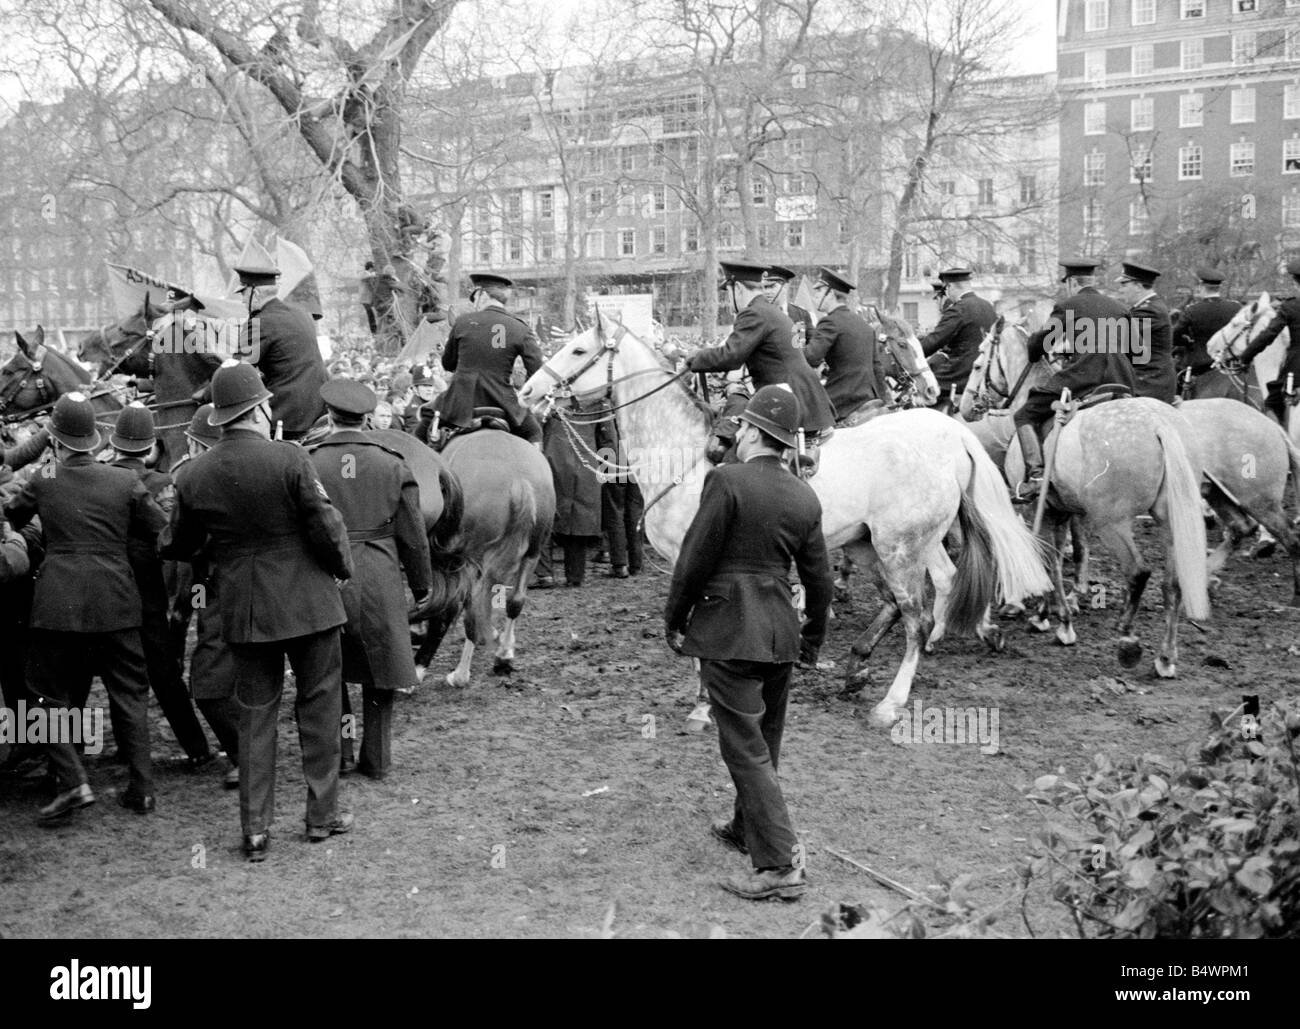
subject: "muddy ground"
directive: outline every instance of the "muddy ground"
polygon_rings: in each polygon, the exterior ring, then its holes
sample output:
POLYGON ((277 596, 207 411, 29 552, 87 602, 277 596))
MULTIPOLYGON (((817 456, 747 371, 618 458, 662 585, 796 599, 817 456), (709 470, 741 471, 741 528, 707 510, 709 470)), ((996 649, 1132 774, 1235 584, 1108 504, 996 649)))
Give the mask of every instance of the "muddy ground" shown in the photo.
MULTIPOLYGON (((692 736, 680 731, 695 694, 690 662, 669 652, 659 632, 668 574, 651 566, 631 580, 612 580, 596 565, 584 587, 535 593, 520 625, 518 671, 509 679, 493 678, 480 654, 472 687, 457 692, 440 685, 460 649, 449 640, 419 692, 397 702, 393 774, 380 784, 355 776, 344 780, 343 803, 357 815, 355 832, 314 846, 303 838, 303 787, 291 703, 283 704, 277 817, 269 861, 249 866, 239 852, 238 794, 221 790, 221 761, 194 775, 164 764, 181 753, 155 708, 158 811, 142 818, 113 803, 126 772, 104 758, 87 764, 99 802, 56 829, 38 827, 34 809, 48 798, 36 777, 0 780, 0 935, 65 937, 206 936, 381 936, 520 937, 671 936, 791 937, 814 934, 819 915, 841 901, 897 906, 898 897, 828 851, 852 857, 914 889, 971 872, 971 897, 981 911, 1005 904, 993 933, 1027 935, 1016 909, 1017 863, 1042 817, 1021 792, 1037 776, 1060 768, 1076 774, 1096 751, 1173 754, 1202 734, 1211 709, 1233 707, 1245 691, 1265 700, 1300 694, 1300 612, 1289 608, 1289 565, 1284 557, 1231 563, 1204 633, 1184 625, 1179 679, 1161 682, 1150 674, 1150 643, 1159 627, 1159 590, 1149 591, 1140 624, 1147 652, 1140 667, 1127 674, 1114 659, 1115 563, 1102 554, 1095 575, 1107 586, 1112 610, 1084 611, 1077 646, 1067 650, 1019 622, 1007 622, 1008 650, 995 656, 975 639, 946 639, 921 665, 914 696, 931 705, 998 709, 999 751, 989 756, 977 745, 899 744, 866 721, 902 654, 901 632, 885 642, 872 663, 874 682, 854 700, 838 697, 849 641, 875 611, 874 591, 859 581, 838 614, 822 656, 838 665, 834 671, 796 674, 781 773, 797 829, 807 847, 811 888, 802 902, 751 904, 724 894, 715 881, 745 865, 707 835, 709 819, 729 811, 734 794, 713 733, 692 736)), ((1070 931, 1063 910, 1036 887, 1029 900, 1030 923, 1040 936, 1070 931)), ((1148 526, 1143 547, 1158 561, 1148 526)))

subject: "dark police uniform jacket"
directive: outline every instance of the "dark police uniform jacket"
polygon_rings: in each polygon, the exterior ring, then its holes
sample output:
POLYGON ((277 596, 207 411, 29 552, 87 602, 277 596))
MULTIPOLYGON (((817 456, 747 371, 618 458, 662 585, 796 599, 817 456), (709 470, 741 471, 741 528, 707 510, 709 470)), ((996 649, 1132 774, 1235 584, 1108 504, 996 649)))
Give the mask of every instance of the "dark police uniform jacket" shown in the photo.
POLYGON ((355 573, 342 591, 349 636, 363 644, 367 667, 356 667, 350 647, 344 650, 344 679, 384 689, 404 689, 414 685, 416 678, 401 571, 405 568, 412 592, 418 596, 431 588, 431 559, 421 511, 419 486, 402 456, 362 430, 339 429, 309 451, 323 486, 346 523, 355 573))
POLYGON ((219 597, 223 640, 236 644, 272 642, 317 633, 343 625, 347 617, 334 579, 349 579, 354 569, 344 521, 321 485, 307 452, 295 444, 267 440, 250 430, 229 430, 210 450, 194 459, 176 483, 176 498, 170 522, 160 541, 160 552, 164 558, 189 561, 209 542, 219 597))
POLYGON ((738 314, 731 333, 722 346, 705 348, 695 352, 688 363, 692 371, 701 372, 727 371, 746 366, 756 391, 767 385, 787 383, 799 401, 803 428, 810 432, 818 432, 832 427, 835 420, 834 410, 819 379, 804 357, 803 352, 792 345, 793 322, 764 297, 759 294, 738 314))
MULTIPOLYGON (((1082 348, 1080 338, 1090 331, 1094 341, 1103 337, 1102 327, 1127 323, 1128 309, 1119 301, 1101 293, 1095 288, 1088 285, 1073 295, 1057 301, 1043 327, 1031 335, 1027 344, 1029 360, 1034 363, 1044 356, 1048 335, 1062 335, 1071 324, 1074 330, 1072 341, 1076 343, 1076 355, 1082 348)), ((1128 382, 1132 377, 1131 373, 1122 381, 1128 382)))
POLYGON ((943 309, 939 322, 931 332, 921 340, 924 356, 943 355, 930 362, 940 388, 942 397, 947 397, 954 388, 959 395, 964 389, 984 337, 997 318, 993 305, 973 292, 967 292, 943 309))
POLYGON ((522 359, 526 376, 531 377, 542 365, 543 357, 535 337, 525 323, 498 306, 492 306, 457 318, 450 331, 441 361, 444 370, 455 373, 440 401, 440 422, 463 427, 470 426, 474 407, 493 406, 503 409, 512 431, 517 433, 526 413, 519 402, 511 378, 517 357, 522 359))
POLYGON ((759 456, 746 462, 716 467, 705 478, 699 510, 686 534, 666 602, 665 623, 670 631, 685 631, 684 653, 702 658, 780 663, 797 661, 801 653, 800 624, 787 577, 793 560, 805 592, 807 623, 801 633, 804 648, 812 657, 824 638, 832 588, 827 552, 821 528, 821 505, 814 491, 775 456, 759 456))
POLYGON ((786 304, 785 312, 792 322, 792 345, 797 349, 802 349, 808 345, 812 338, 815 327, 811 315, 806 309, 794 304, 786 304))
POLYGON ((869 323, 842 304, 824 315, 815 328, 805 355, 810 366, 816 368, 824 362, 827 367, 825 389, 839 420, 846 417, 868 400, 887 397, 877 362, 876 334, 869 323))
MULTIPOLYGON (((128 559, 139 590, 144 612, 165 614, 170 604, 163 573, 163 563, 157 552, 158 529, 146 535, 132 535, 128 540, 128 559)), ((174 498, 171 475, 147 467, 142 459, 133 457, 120 457, 111 465, 132 471, 142 482, 165 516, 169 516, 174 498)))
POLYGON ((267 389, 274 394, 270 402, 273 421, 283 421, 284 438, 301 438, 326 411, 318 390, 329 378, 318 345, 314 320, 305 310, 276 298, 269 301, 252 317, 256 324, 256 339, 251 341, 252 321, 241 338, 242 346, 256 346, 253 363, 260 371, 267 389))
POLYGON ((1168 308, 1158 295, 1153 293, 1136 304, 1127 314, 1132 321, 1130 334, 1139 333, 1150 340, 1148 359, 1144 364, 1135 360, 1137 353, 1131 346, 1130 359, 1133 363, 1137 395, 1156 399, 1172 404, 1177 394, 1177 373, 1174 364, 1172 326, 1168 308))
POLYGON ((1288 373, 1294 375, 1296 384, 1300 386, 1300 296, 1285 299, 1277 309, 1274 318, 1242 354, 1242 361, 1248 363, 1275 341, 1284 329, 1290 329, 1290 344, 1280 367, 1277 381, 1284 388, 1288 373))
POLYGON ((37 579, 30 623, 33 628, 82 633, 114 632, 141 626, 141 600, 128 555, 129 540, 155 538, 167 519, 134 471, 95 462, 89 454, 77 454, 36 474, 5 510, 14 527, 21 528, 39 512, 46 540, 46 554, 37 579))
POLYGON ((1210 368, 1212 361, 1206 346, 1209 340, 1230 321, 1243 305, 1235 301, 1214 297, 1208 297, 1190 303, 1174 322, 1172 327, 1174 352, 1178 358, 1177 371, 1190 367, 1194 374, 1200 374, 1210 368))

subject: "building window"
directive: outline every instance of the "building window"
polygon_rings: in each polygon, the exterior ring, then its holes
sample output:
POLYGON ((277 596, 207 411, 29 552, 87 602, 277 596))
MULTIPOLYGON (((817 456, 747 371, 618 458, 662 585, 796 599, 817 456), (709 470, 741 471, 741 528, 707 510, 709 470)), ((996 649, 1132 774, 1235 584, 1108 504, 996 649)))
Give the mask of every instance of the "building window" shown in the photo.
POLYGON ((1249 64, 1254 62, 1256 55, 1256 33, 1252 30, 1233 33, 1232 38, 1232 62, 1236 65, 1249 64))
POLYGON ((1300 118, 1300 84, 1289 84, 1285 86, 1284 95, 1283 116, 1288 119, 1295 118, 1300 118))
POLYGON ((654 213, 664 213, 667 209, 667 190, 665 185, 657 185, 652 187, 652 207, 654 213))
POLYGON ((605 255, 604 248, 605 234, 600 231, 591 231, 586 234, 585 240, 586 256, 590 258, 603 259, 605 255))
POLYGON ((619 148, 619 166, 621 171, 626 172, 632 172, 635 168, 635 149, 630 146, 623 146, 619 148))
POLYGON ((1234 0, 1234 9, 1236 13, 1254 13, 1257 9, 1257 0, 1234 0))
POLYGON ((1140 198, 1131 201, 1129 207, 1129 234, 1133 236, 1144 236, 1148 234, 1150 227, 1149 213, 1145 201, 1140 198))
POLYGON ((664 166, 666 159, 666 144, 661 141, 657 141, 652 144, 649 162, 651 167, 660 168, 664 166))
POLYGON ((1283 228, 1300 228, 1300 194, 1290 193, 1282 196, 1282 211, 1281 222, 1283 228))
POLYGON ((1203 126, 1203 94, 1197 93, 1189 93, 1180 95, 1180 127, 1186 128, 1203 126))
POLYGON ((978 181, 978 202, 980 206, 992 206, 994 203, 994 180, 991 178, 983 178, 978 181))
POLYGON ((602 212, 604 205, 604 198, 603 189, 599 188, 595 188, 588 191, 586 198, 587 210, 588 217, 598 217, 602 212))
POLYGON ((523 258, 523 254, 522 241, 516 236, 512 236, 507 239, 506 246, 507 253, 506 256, 507 261, 513 263, 520 263, 523 258))
POLYGON ((995 263, 994 247, 991 239, 981 236, 976 239, 976 262, 978 271, 991 272, 995 263))
POLYGON ((537 196, 538 204, 538 217, 542 220, 552 220, 554 217, 554 195, 552 191, 547 190, 539 192, 537 196))
POLYGON ((1182 70, 1187 71, 1197 70, 1203 67, 1204 59, 1204 39, 1199 37, 1181 40, 1180 62, 1182 70))
POLYGON ((683 231, 683 246, 682 248, 684 253, 697 253, 699 250, 699 231, 697 226, 688 226, 683 231))
POLYGON ((1152 44, 1137 44, 1132 47, 1131 54, 1131 75, 1136 76, 1151 75, 1154 69, 1154 48, 1152 44))
POLYGON ((1206 0, 1181 0, 1181 18, 1185 19, 1205 17, 1206 0))
POLYGON ((805 156, 805 139, 800 136, 791 136, 786 139, 785 143, 787 156, 792 159, 799 160, 805 156))
POLYGON ((650 239, 651 254, 655 255, 665 255, 667 252, 667 229, 662 227, 651 228, 650 239))
POLYGON ((504 215, 507 220, 517 223, 522 220, 523 206, 523 197, 522 190, 509 190, 504 194, 503 203, 504 215))
POLYGON ((1100 86, 1105 85, 1106 73, 1106 50, 1087 50, 1085 54, 1084 78, 1086 84, 1100 86))
POLYGON ((755 178, 752 182, 752 191, 753 205, 756 207, 763 207, 767 206, 768 200, 768 189, 766 180, 759 178, 755 178))
POLYGON ((1202 178, 1202 147, 1195 144, 1188 144, 1179 149, 1179 180, 1198 180, 1202 178))
POLYGON ((1109 0, 1085 0, 1085 31, 1101 31, 1108 29, 1108 12, 1109 0))
POLYGON ((902 278, 906 280, 911 280, 918 277, 918 254, 916 245, 913 242, 905 245, 903 252, 902 271, 902 278))
POLYGON ((717 234, 718 246, 719 250, 728 250, 735 249, 734 232, 734 225, 728 222, 724 222, 719 225, 717 234))
POLYGON ((1300 138, 1294 138, 1283 140, 1283 174, 1300 174, 1300 138))
POLYGON ((774 231, 773 225, 769 224, 760 224, 758 227, 758 243, 761 250, 771 249, 773 247, 774 231))
POLYGON ((1300 60, 1300 26, 1288 26, 1285 30, 1284 57, 1289 61, 1300 60))
POLYGON ((1034 175, 1022 175, 1019 178, 1020 204, 1025 205, 1037 203, 1038 197, 1036 179, 1034 175))
POLYGON ((1156 0, 1132 0, 1131 22, 1133 26, 1137 26, 1154 24, 1156 19, 1156 0))
POLYGON ((1231 96, 1230 115, 1232 123, 1246 123, 1255 121, 1255 100, 1256 96, 1254 88, 1244 88, 1232 91, 1231 96))
POLYGON ((792 221, 785 223, 784 241, 786 249, 802 249, 805 244, 805 224, 801 221, 792 221))
POLYGON ((802 174, 793 174, 787 177, 787 193, 793 195, 801 195, 807 192, 807 186, 806 177, 802 174))
POLYGON ((634 193, 629 188, 625 186, 624 191, 619 195, 616 209, 618 217, 633 217, 636 213, 636 198, 634 193))
POLYGON ((543 232, 539 234, 538 254, 540 260, 552 260, 555 256, 555 234, 552 232, 543 232))
POLYGON ((1130 179, 1130 183, 1137 184, 1152 181, 1152 154, 1150 148, 1143 147, 1133 150, 1130 179))
POLYGON ((1105 133, 1106 112, 1106 102, 1092 102, 1084 105, 1084 131, 1086 135, 1096 135, 1105 133))
POLYGON ((850 224, 847 220, 841 220, 838 227, 837 242, 841 245, 846 245, 850 243, 852 239, 852 232, 850 224))
POLYGON ((919 316, 919 310, 917 302, 904 302, 902 306, 903 310, 903 319, 913 326, 917 324, 919 316))
POLYGON ((1087 187, 1103 186, 1105 181, 1105 154, 1100 152, 1094 152, 1084 155, 1084 164, 1083 185, 1087 187))
POLYGON ((1028 236, 1022 236, 1019 241, 1018 248, 1018 260, 1021 273, 1032 275, 1037 274, 1037 254, 1033 238, 1028 236))
POLYGON ((1231 145, 1230 150, 1230 175, 1234 177, 1248 176, 1254 174, 1255 168, 1255 142, 1239 142, 1231 145))
POLYGON ((618 256, 623 257, 634 257, 636 254, 636 229, 624 229, 618 231, 618 256))
POLYGON ((1131 100, 1131 131, 1149 131, 1154 129, 1154 97, 1140 97, 1131 100))
POLYGON ((943 196, 955 196, 955 180, 941 180, 939 183, 939 193, 943 196))
POLYGON ((492 249, 491 238, 488 236, 479 236, 476 238, 475 253, 476 261, 480 264, 488 264, 492 263, 492 249))

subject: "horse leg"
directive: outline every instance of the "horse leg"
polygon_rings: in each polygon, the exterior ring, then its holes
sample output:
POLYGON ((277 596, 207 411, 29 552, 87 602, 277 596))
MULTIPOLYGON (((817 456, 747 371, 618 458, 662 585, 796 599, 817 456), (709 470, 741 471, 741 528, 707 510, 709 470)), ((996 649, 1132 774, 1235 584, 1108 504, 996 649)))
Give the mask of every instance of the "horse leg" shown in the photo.
POLYGON ((935 597, 933 607, 933 626, 924 645, 925 653, 930 654, 934 653, 934 645, 945 635, 949 600, 956 572, 955 566, 942 547, 938 547, 934 558, 926 567, 935 588, 935 597))
POLYGON ((1140 659, 1142 649, 1134 629, 1134 624, 1140 607, 1141 597, 1151 573, 1145 563, 1133 537, 1131 521, 1103 526, 1098 533, 1120 559, 1127 585, 1127 593, 1117 629, 1121 636, 1118 651, 1118 659, 1124 668, 1133 668, 1140 659))
POLYGON ((493 674, 510 676, 514 670, 514 654, 516 621, 522 612, 527 598, 527 583, 532 573, 536 560, 529 561, 525 554, 520 560, 515 582, 506 606, 506 621, 497 638, 498 645, 494 657, 493 674))
POLYGON ((898 711, 907 701, 919 662, 923 640, 925 568, 905 559, 891 568, 887 567, 885 574, 903 618, 906 635, 906 646, 904 658, 885 697, 872 711, 871 720, 875 725, 886 728, 892 726, 898 717, 898 711))
POLYGON ((887 590, 883 589, 884 601, 875 618, 861 638, 851 646, 850 657, 847 663, 843 691, 845 695, 859 692, 868 682, 868 673, 863 666, 879 643, 901 617, 901 610, 887 590))
POLYGON ((1207 571, 1211 589, 1217 589, 1221 582, 1219 574, 1238 546, 1254 532, 1254 524, 1252 519, 1217 488, 1212 486, 1208 500, 1211 507, 1220 521, 1223 530, 1221 542, 1210 554, 1207 561, 1207 571))
MULTIPOLYGON (((1165 631, 1160 650, 1155 660, 1155 671, 1160 678, 1172 678, 1176 676, 1177 648, 1177 633, 1181 592, 1174 570, 1173 562, 1170 557, 1166 556, 1162 590, 1163 601, 1165 610, 1165 631)), ((1166 555, 1172 555, 1173 543, 1171 533, 1167 533, 1166 555)))
POLYGON ((1266 508, 1256 513, 1259 522, 1263 528, 1271 532, 1284 547, 1291 559, 1293 570, 1293 595, 1289 603, 1293 607, 1300 607, 1300 533, 1289 523, 1285 512, 1279 504, 1272 502, 1266 508))
POLYGON ((1051 627, 1051 610, 1054 599, 1058 615, 1061 619, 1061 626, 1058 630, 1058 637, 1065 646, 1073 643, 1073 628, 1069 627, 1070 607, 1065 593, 1063 566, 1064 539, 1066 524, 1062 521, 1053 524, 1053 543, 1050 556, 1050 571, 1053 584, 1052 596, 1041 598, 1036 614, 1029 617, 1028 621, 1032 628, 1039 632, 1047 632, 1051 627))
POLYGON ((838 577, 833 583, 834 599, 840 602, 848 601, 850 594, 850 579, 855 565, 847 550, 841 551, 841 559, 837 567, 838 577))
POLYGON ((422 681, 454 619, 453 617, 438 619, 431 619, 426 622, 426 636, 415 653, 416 681, 422 681))
POLYGON ((977 636, 995 653, 1002 653, 1005 649, 1005 639, 1002 629, 992 617, 992 605, 988 605, 985 609, 980 625, 976 628, 977 636))
POLYGON ((464 613, 465 642, 460 660, 455 669, 445 677, 449 686, 461 688, 469 686, 471 663, 476 647, 487 644, 486 634, 491 626, 488 575, 483 575, 475 585, 464 613))

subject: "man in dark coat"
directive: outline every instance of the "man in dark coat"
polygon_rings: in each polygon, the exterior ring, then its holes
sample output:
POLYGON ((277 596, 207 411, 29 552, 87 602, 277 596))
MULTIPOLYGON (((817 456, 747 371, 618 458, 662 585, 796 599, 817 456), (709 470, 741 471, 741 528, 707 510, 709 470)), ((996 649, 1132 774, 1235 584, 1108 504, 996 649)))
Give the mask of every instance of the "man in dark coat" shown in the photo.
POLYGON ((1177 375, 1174 364, 1172 326, 1168 308, 1154 290, 1154 284, 1161 272, 1133 261, 1124 261, 1119 279, 1121 298, 1129 307, 1130 337, 1129 358, 1133 365, 1137 396, 1155 398, 1171 405, 1177 394, 1177 375))
MULTIPOLYGON (((452 326, 441 360, 444 370, 454 373, 445 393, 436 401, 439 426, 464 429, 470 426, 475 408, 496 407, 503 411, 511 432, 539 445, 542 441, 542 431, 534 416, 520 405, 511 378, 517 358, 522 361, 526 377, 531 377, 542 366, 543 358, 537 340, 527 325, 506 311, 507 289, 514 284, 506 277, 493 274, 475 274, 470 276, 473 287, 469 296, 475 311, 458 318, 452 326)), ((421 408, 421 425, 432 421, 433 404, 421 408)), ((428 439, 430 432, 425 428, 423 438, 428 439)))
POLYGON ((1043 460, 1040 436, 1043 424, 1053 417, 1053 402, 1059 400, 1062 390, 1069 387, 1073 399, 1083 399, 1101 386, 1114 385, 1132 392, 1136 383, 1129 357, 1113 342, 1126 331, 1128 312, 1123 304, 1100 293, 1095 285, 1096 260, 1079 258, 1062 261, 1067 298, 1057 302, 1043 328, 1030 337, 1027 347, 1030 362, 1040 361, 1046 348, 1067 354, 1064 366, 1044 384, 1031 390, 1025 403, 1015 413, 1014 422, 1025 460, 1025 481, 1019 485, 1015 500, 1024 503, 1036 500, 1042 486, 1043 460))
POLYGON ((643 566, 643 547, 641 523, 645 507, 644 498, 632 473, 623 468, 627 456, 622 453, 617 422, 611 409, 608 420, 597 425, 598 452, 610 462, 599 477, 601 481, 601 526, 608 543, 611 578, 623 578, 638 574, 643 566))
MULTIPOLYGON (((128 555, 142 604, 141 637, 150 683, 162 711, 193 769, 201 768, 211 760, 213 755, 184 683, 183 674, 183 652, 178 650, 168 622, 169 598, 164 579, 163 564, 157 554, 157 532, 147 537, 133 537, 128 542, 128 555)), ((117 456, 112 465, 135 473, 165 515, 170 513, 174 492, 171 476, 146 466, 146 459, 157 443, 153 414, 139 402, 134 402, 119 413, 110 442, 117 456)))
MULTIPOLYGON (((1295 399, 1286 395, 1287 378, 1291 375, 1293 389, 1300 385, 1300 294, 1282 302, 1276 310, 1275 317, 1253 342, 1243 352, 1241 358, 1244 365, 1248 365, 1265 349, 1272 344, 1284 329, 1289 330, 1289 347, 1279 371, 1279 378, 1267 384, 1267 396, 1265 400, 1265 410, 1274 415, 1284 427, 1288 424, 1288 405, 1295 399)), ((1300 258, 1287 263, 1287 271, 1300 286, 1300 258)))
POLYGON ((214 569, 219 582, 222 631, 234 658, 236 696, 240 706, 240 802, 244 852, 251 861, 265 859, 274 809, 278 717, 286 655, 294 671, 304 776, 308 790, 306 820, 308 838, 315 842, 352 829, 352 816, 338 811, 342 675, 340 632, 347 619, 337 584, 350 578, 353 568, 346 527, 319 481, 307 452, 293 444, 272 441, 271 398, 251 365, 230 361, 214 375, 212 424, 223 426, 223 440, 195 460, 177 483, 176 503, 160 549, 164 557, 188 561, 210 543, 214 569))
POLYGON ((714 824, 713 835, 751 857, 755 872, 723 883, 724 888, 746 899, 797 899, 806 889, 802 850, 795 836, 777 776, 790 678, 796 659, 814 663, 825 633, 832 586, 818 500, 811 487, 789 472, 786 462, 799 422, 797 401, 787 388, 769 386, 758 391, 743 414, 737 445, 740 463, 716 467, 706 476, 698 511, 684 539, 665 606, 665 637, 674 651, 700 658, 700 679, 709 692, 722 755, 737 788, 733 820, 714 824), (788 574, 793 561, 805 596, 806 622, 801 630, 788 574))
POLYGON ((960 396, 964 390, 982 341, 997 318, 993 305, 975 293, 971 284, 972 272, 969 268, 957 267, 940 272, 940 280, 946 284, 948 301, 935 328, 921 340, 922 351, 927 356, 940 388, 940 406, 951 404, 954 396, 960 396))
POLYGON ((792 344, 793 322, 763 297, 761 289, 762 275, 768 266, 748 261, 721 262, 724 285, 729 287, 736 316, 732 331, 722 346, 698 349, 687 358, 687 367, 693 372, 713 372, 747 368, 756 391, 765 386, 783 383, 789 386, 799 403, 803 429, 809 442, 818 434, 834 426, 834 409, 820 381, 803 356, 792 344))
POLYGON ((1172 324, 1173 347, 1176 360, 1176 369, 1181 379, 1189 369, 1193 380, 1211 369, 1213 363, 1207 351, 1207 342, 1232 319, 1242 304, 1221 297, 1223 273, 1215 269, 1203 267, 1196 271, 1199 282, 1200 297, 1186 306, 1172 324))
POLYGON ((816 368, 825 363, 827 370, 825 384, 827 394, 834 406, 837 422, 841 424, 871 400, 888 400, 889 392, 879 369, 875 331, 867 322, 848 308, 848 296, 856 287, 830 269, 820 268, 813 289, 820 316, 805 354, 810 366, 816 368))
MULTIPOLYGON (((59 397, 50 426, 57 461, 32 478, 5 510, 12 524, 20 529, 39 514, 47 548, 33 600, 28 668, 28 688, 52 706, 83 706, 96 673, 107 689, 115 733, 130 770, 129 786, 119 798, 122 804, 142 814, 155 810, 148 719, 148 677, 140 639, 141 603, 128 556, 129 539, 152 539, 165 524, 165 516, 134 472, 96 462, 91 455, 101 442, 92 405, 80 392, 59 397)), ((95 801, 73 742, 62 740, 48 744, 61 792, 40 814, 49 821, 95 801)))
MULTIPOLYGON (((556 510, 552 540, 562 546, 567 586, 580 587, 585 580, 588 550, 598 542, 601 531, 601 484, 594 469, 595 459, 589 455, 580 460, 559 413, 553 413, 544 426, 543 452, 551 466, 556 498, 556 510)), ((579 418, 569 424, 591 453, 599 452, 605 444, 603 434, 597 431, 602 423, 593 420, 600 408, 583 409, 576 400, 571 402, 571 411, 579 418)), ((543 548, 537 567, 538 583, 544 589, 554 584, 553 563, 550 541, 543 548)))
POLYGON ((251 262, 235 269, 247 298, 250 320, 241 335, 241 351, 261 373, 267 389, 271 392, 272 437, 282 422, 282 439, 301 440, 325 411, 318 391, 328 377, 317 339, 314 320, 305 309, 278 299, 276 281, 280 273, 272 264, 251 262))
POLYGON ((778 265, 770 265, 765 269, 760 280, 764 294, 768 300, 790 318, 792 323, 792 345, 797 349, 803 349, 812 338, 814 323, 811 315, 808 311, 794 303, 789 291, 796 274, 792 270, 778 265))
MULTIPOLYGON (((418 607, 431 590, 431 562, 416 480, 403 457, 363 429, 365 418, 378 402, 374 392, 359 382, 337 378, 326 383, 321 392, 329 413, 330 435, 311 449, 311 458, 323 486, 342 515, 351 545, 354 575, 341 592, 347 616, 342 642, 345 716, 351 713, 345 683, 358 682, 363 686, 363 738, 358 772, 375 779, 384 779, 391 765, 391 726, 394 691, 413 689, 417 683, 402 576, 403 568, 418 607)), ((351 739, 344 739, 343 752, 350 750, 351 739)))

